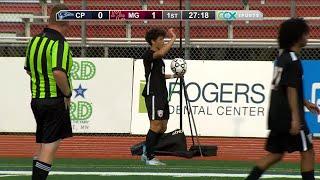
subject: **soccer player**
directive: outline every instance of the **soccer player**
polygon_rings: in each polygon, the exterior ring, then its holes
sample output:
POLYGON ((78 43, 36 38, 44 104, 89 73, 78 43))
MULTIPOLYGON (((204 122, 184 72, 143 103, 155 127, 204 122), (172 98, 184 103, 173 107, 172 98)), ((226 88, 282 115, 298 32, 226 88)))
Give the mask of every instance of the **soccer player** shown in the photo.
POLYGON ((144 96, 150 122, 150 128, 147 134, 146 139, 146 145, 145 143, 146 152, 142 155, 141 159, 146 162, 147 165, 166 165, 162 162, 155 158, 154 151, 154 146, 158 143, 159 139, 166 130, 169 117, 168 93, 166 86, 166 79, 178 77, 174 75, 165 74, 165 66, 164 62, 162 58, 167 54, 173 45, 176 38, 176 36, 173 29, 169 29, 168 32, 171 37, 171 39, 168 43, 164 45, 164 37, 166 36, 166 32, 161 29, 150 29, 146 34, 145 38, 148 43, 151 47, 145 52, 143 56, 143 60, 145 71, 146 85, 143 91, 142 95, 144 96))
POLYGON ((282 23, 279 30, 278 39, 280 53, 274 65, 274 75, 272 84, 271 98, 268 121, 268 128, 271 130, 266 143, 266 149, 269 153, 260 160, 259 160, 246 179, 249 180, 256 180, 272 165, 280 161, 283 157, 285 152, 290 153, 296 151, 300 151, 301 161, 301 175, 304 180, 314 180, 314 152, 312 142, 312 137, 307 126, 304 116, 304 106, 306 106, 311 112, 319 114, 319 110, 316 105, 304 100, 303 89, 303 70, 299 56, 302 48, 306 45, 309 32, 309 27, 304 19, 296 18, 292 18, 282 23))
POLYGON ((68 22, 60 22, 56 21, 56 13, 61 10, 67 10, 68 8, 64 5, 60 4, 53 7, 49 20, 49 25, 38 35, 32 38, 29 42, 26 54, 26 59, 24 68, 31 78, 31 96, 32 94, 31 107, 37 124, 36 133, 36 141, 39 145, 39 148, 34 158, 33 163, 32 180, 45 180, 47 177, 51 168, 52 161, 62 139, 67 138, 72 136, 72 131, 69 111, 70 103, 70 99, 72 95, 72 91, 70 73, 72 66, 72 55, 69 44, 64 37, 68 29, 68 22))

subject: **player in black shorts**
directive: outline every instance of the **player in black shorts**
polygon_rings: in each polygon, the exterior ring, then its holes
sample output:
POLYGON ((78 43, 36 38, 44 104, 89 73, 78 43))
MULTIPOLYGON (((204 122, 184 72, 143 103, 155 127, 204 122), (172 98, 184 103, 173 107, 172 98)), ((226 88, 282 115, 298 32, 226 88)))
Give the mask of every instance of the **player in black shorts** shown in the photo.
POLYGON ((31 107, 37 124, 36 133, 36 142, 39 148, 35 155, 33 163, 32 180, 45 180, 50 172, 52 161, 62 139, 67 138, 72 136, 72 131, 69 110, 72 89, 70 72, 72 67, 72 57, 70 47, 64 36, 68 29, 68 22, 60 22, 56 21, 56 13, 61 10, 68 10, 66 6, 61 4, 53 7, 49 20, 49 25, 39 34, 32 38, 29 42, 26 54, 26 60, 24 68, 30 77, 31 83, 31 94, 32 98, 31 103, 31 107))
POLYGON ((165 75, 165 66, 164 62, 162 58, 167 54, 173 45, 176 38, 176 36, 172 28, 168 32, 171 37, 171 39, 168 43, 164 45, 164 37, 166 36, 166 32, 161 29, 150 29, 146 34, 145 38, 148 43, 151 47, 145 52, 143 56, 143 60, 145 71, 146 85, 143 91, 142 95, 144 96, 150 122, 150 128, 147 134, 145 148, 146 146, 146 152, 141 156, 142 160, 146 162, 147 165, 166 165, 154 157, 154 147, 157 143, 162 134, 166 131, 169 117, 168 93, 166 86, 166 79, 173 78, 177 77, 174 75, 165 75))
POLYGON ((268 121, 268 128, 271 130, 266 143, 266 150, 270 153, 260 160, 259 160, 247 178, 247 180, 256 180, 272 165, 280 161, 283 157, 285 152, 292 153, 290 152, 299 151, 301 156, 301 175, 304 180, 314 180, 314 152, 312 142, 312 137, 307 126, 304 116, 304 106, 306 106, 311 112, 319 114, 319 110, 316 105, 304 100, 303 89, 303 70, 299 57, 301 49, 306 45, 309 32, 309 27, 305 21, 305 20, 298 18, 293 18, 286 21, 281 24, 278 36, 278 41, 280 49, 280 52, 274 65, 274 75, 272 85, 271 97, 268 121))

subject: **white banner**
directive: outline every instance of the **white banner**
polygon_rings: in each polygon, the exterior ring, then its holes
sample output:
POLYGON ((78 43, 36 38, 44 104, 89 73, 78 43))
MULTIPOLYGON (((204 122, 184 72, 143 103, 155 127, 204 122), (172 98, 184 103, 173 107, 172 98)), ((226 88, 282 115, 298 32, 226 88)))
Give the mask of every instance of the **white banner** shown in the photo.
POLYGON ((72 122, 74 132, 85 133, 130 133, 130 124, 131 118, 130 114, 131 110, 133 68, 133 59, 123 58, 77 58, 74 64, 72 73, 73 75, 73 105, 70 111, 72 122))
MULTIPOLYGON (((266 128, 269 102, 270 86, 272 77, 273 67, 272 62, 222 61, 205 61, 196 60, 192 61, 187 61, 188 69, 185 77, 186 87, 191 104, 198 132, 202 136, 219 136, 242 137, 266 137, 267 133, 266 128)), ((134 134, 146 134, 149 128, 149 124, 143 97, 141 95, 145 83, 144 74, 144 69, 142 60, 135 61, 133 98, 131 132, 134 134)), ((179 84, 174 89, 175 79, 167 80, 168 91, 173 93, 169 103, 170 107, 170 118, 167 132, 179 128, 179 115, 180 111, 179 104, 179 84)), ((183 130, 190 135, 187 113, 184 109, 183 130)), ((171 61, 165 61, 166 65, 166 73, 172 73, 169 66, 171 61)))
MULTIPOLYGON (((71 112, 70 112, 72 120, 73 132, 78 133, 130 133, 131 110, 133 67, 133 59, 113 58, 75 58, 73 69, 73 92, 71 112)), ((35 132, 36 124, 30 106, 30 79, 23 69, 24 58, 11 58, 4 57, 0 59, 1 64, 0 69, 0 74, 2 85, 0 97, 0 132, 35 132)))

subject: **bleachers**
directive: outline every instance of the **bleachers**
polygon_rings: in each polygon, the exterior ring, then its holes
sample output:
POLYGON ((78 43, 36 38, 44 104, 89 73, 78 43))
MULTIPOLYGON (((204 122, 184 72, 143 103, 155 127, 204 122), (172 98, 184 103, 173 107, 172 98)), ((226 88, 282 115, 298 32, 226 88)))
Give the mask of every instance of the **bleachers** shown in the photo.
MULTIPOLYGON (((250 21, 250 23, 242 22, 234 22, 234 38, 276 38, 277 29, 281 21, 250 21)), ((204 21, 190 22, 190 38, 228 38, 227 26, 226 22, 204 21)), ((87 37, 126 37, 126 27, 125 22, 87 22, 87 37)), ((290 4, 291 0, 266 0, 266 4, 261 4, 261 0, 249 0, 250 10, 259 10, 263 12, 265 17, 286 17, 290 16, 290 4)), ((129 0, 88 0, 88 9, 142 9, 141 1, 129 0)), ((197 0, 192 0, 191 5, 192 9, 243 9, 243 3, 239 0, 221 0, 217 1, 197 0)), ((0 8, 0 15, 4 13, 15 13, 41 15, 41 7, 39 3, 1 3, 0 8)), ((149 21, 147 24, 142 21, 137 22, 132 22, 132 38, 143 37, 146 30, 153 26, 170 27, 179 27, 179 22, 158 22, 149 21)), ((301 1, 301 0, 297 2, 297 8, 296 12, 298 16, 307 17, 320 17, 320 3, 316 0, 301 1)), ((23 22, 0 22, 0 33, 9 33, 24 34, 25 28, 23 22)), ((179 9, 179 2, 175 0, 165 0, 161 5, 159 0, 148 0, 148 9, 179 9)), ((71 25, 68 36, 73 37, 81 37, 81 25, 78 21, 71 25)), ((320 32, 316 25, 320 23, 319 19, 310 23, 312 28, 311 37, 315 38, 319 37, 320 32)), ((45 25, 44 23, 32 23, 31 28, 31 36, 39 33, 45 25)), ((63 0, 72 9, 81 9, 81 4, 82 0, 63 0)), ((50 13, 50 5, 48 11, 50 13)))
POLYGON ((1 3, 0 8, 0 13, 14 13, 18 12, 23 14, 24 13, 28 14, 31 13, 40 15, 41 11, 41 5, 40 7, 39 3, 5 3, 1 3))

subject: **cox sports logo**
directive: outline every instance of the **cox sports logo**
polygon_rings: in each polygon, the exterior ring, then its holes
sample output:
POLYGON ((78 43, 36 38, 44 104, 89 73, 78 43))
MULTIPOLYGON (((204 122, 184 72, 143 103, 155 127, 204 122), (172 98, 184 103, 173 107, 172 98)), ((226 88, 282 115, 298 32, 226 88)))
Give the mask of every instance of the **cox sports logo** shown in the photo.
POLYGON ((237 18, 237 12, 235 11, 216 11, 216 19, 219 20, 224 20, 229 21, 236 20, 237 18))

